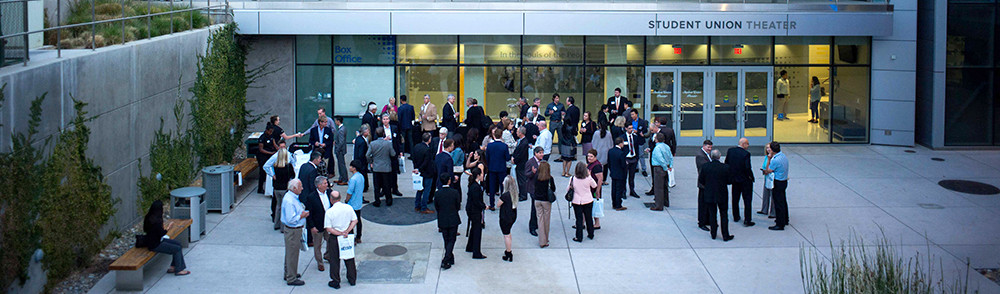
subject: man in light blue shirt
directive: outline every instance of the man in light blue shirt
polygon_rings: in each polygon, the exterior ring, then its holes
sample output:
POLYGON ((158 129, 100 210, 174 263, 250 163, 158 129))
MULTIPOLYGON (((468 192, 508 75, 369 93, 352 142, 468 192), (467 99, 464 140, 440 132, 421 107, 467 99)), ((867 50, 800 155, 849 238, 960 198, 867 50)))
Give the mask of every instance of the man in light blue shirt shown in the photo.
POLYGON ((669 207, 668 171, 672 170, 673 159, 670 148, 665 142, 666 138, 662 133, 656 133, 655 139, 657 143, 651 153, 651 163, 654 177, 652 182, 654 193, 654 205, 650 209, 654 211, 662 211, 664 207, 669 207))
POLYGON ((363 204, 364 178, 362 174, 358 172, 359 168, 363 163, 357 160, 355 160, 350 163, 349 171, 353 174, 348 183, 348 188, 346 192, 347 195, 345 199, 346 204, 350 205, 356 214, 358 220, 355 232, 355 243, 361 243, 362 231, 361 211, 363 204))
POLYGON ((303 203, 299 201, 299 195, 303 190, 301 180, 294 179, 288 182, 288 190, 283 197, 281 211, 281 221, 284 226, 285 260, 284 266, 285 278, 287 285, 292 286, 300 286, 305 284, 298 277, 297 269, 301 244, 302 231, 309 213, 305 208, 303 203))
POLYGON ((771 142, 770 147, 774 154, 770 161, 769 168, 764 170, 765 176, 773 172, 775 178, 772 193, 772 198, 774 202, 776 217, 774 226, 769 227, 770 230, 784 230, 784 226, 788 225, 788 208, 786 196, 786 190, 788 185, 789 167, 788 159, 780 150, 780 144, 776 142, 771 142))

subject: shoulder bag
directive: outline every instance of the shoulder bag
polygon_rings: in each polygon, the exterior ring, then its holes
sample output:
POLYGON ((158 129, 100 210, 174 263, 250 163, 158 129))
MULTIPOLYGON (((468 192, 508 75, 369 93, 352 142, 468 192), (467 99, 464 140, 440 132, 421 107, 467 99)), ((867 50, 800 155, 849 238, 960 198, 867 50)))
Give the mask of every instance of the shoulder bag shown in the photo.
POLYGON ((565 195, 565 198, 567 202, 572 202, 574 198, 574 192, 573 183, 573 179, 571 178, 570 186, 565 195))

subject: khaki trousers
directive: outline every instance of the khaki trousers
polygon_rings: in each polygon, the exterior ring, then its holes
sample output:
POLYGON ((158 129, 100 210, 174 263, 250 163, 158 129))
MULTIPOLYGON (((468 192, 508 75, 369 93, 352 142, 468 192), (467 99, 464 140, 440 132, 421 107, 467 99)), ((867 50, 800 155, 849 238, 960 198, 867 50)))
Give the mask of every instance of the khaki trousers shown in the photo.
POLYGON ((285 252, 284 269, 285 274, 284 275, 286 282, 291 282, 297 280, 297 268, 301 243, 302 231, 303 227, 293 228, 283 225, 284 229, 285 252))
POLYGON ((317 264, 323 264, 323 258, 326 257, 322 252, 323 250, 323 241, 327 239, 328 233, 324 230, 314 233, 313 234, 310 230, 310 234, 312 234, 313 240, 313 245, 315 257, 317 264))
POLYGON ((551 209, 552 203, 547 201, 535 201, 534 205, 536 210, 538 227, 537 232, 539 240, 539 246, 548 245, 549 241, 548 236, 549 238, 550 221, 551 209))

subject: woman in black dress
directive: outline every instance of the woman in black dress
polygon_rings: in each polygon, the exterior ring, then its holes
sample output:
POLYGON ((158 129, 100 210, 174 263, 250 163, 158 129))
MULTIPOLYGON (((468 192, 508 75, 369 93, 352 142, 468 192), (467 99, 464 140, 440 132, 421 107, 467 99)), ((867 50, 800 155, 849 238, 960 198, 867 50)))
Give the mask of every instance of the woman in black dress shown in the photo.
POLYGON ((191 274, 186 269, 181 243, 177 241, 168 238, 164 239, 166 232, 170 229, 172 224, 168 225, 164 225, 163 214, 163 202, 157 199, 151 206, 144 218, 143 229, 146 234, 143 242, 145 247, 155 252, 168 254, 172 254, 172 261, 167 273, 172 273, 177 276, 181 276, 191 274))
POLYGON ((503 187, 504 192, 500 196, 499 202, 500 210, 499 222, 501 230, 504 236, 505 248, 506 250, 504 254, 503 260, 510 262, 513 262, 511 229, 516 220, 517 214, 517 201, 512 199, 512 195, 518 195, 518 189, 517 182, 513 174, 509 174, 504 178, 503 187))
POLYGON ((472 169, 468 187, 469 191, 467 193, 468 196, 466 208, 468 219, 470 226, 469 240, 467 244, 466 252, 473 252, 473 259, 485 259, 487 257, 481 253, 481 244, 483 225, 483 212, 486 208, 483 198, 484 191, 481 183, 483 180, 483 171, 477 167, 472 169))
POLYGON ((580 131, 581 135, 582 153, 586 156, 592 148, 592 143, 594 134, 597 130, 597 123, 592 120, 592 116, 590 111, 586 111, 588 112, 584 112, 583 117, 581 124, 580 131))

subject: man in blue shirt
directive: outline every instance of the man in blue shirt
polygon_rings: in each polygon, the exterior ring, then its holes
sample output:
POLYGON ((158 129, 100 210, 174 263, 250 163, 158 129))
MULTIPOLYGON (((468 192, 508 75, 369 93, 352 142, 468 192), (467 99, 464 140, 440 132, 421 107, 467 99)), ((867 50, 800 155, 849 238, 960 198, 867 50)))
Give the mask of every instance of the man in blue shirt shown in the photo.
POLYGON ((363 164, 358 159, 351 162, 349 169, 352 175, 348 183, 348 187, 346 194, 345 202, 352 207, 358 219, 355 234, 355 243, 361 243, 362 230, 361 211, 363 203, 364 178, 362 174, 358 172, 363 164))
POLYGON ((776 215, 775 225, 768 229, 782 231, 789 221, 788 216, 788 208, 786 196, 786 191, 788 184, 789 166, 787 157, 780 151, 780 144, 776 142, 771 142, 770 147, 774 154, 770 161, 769 168, 764 170, 765 176, 774 172, 774 182, 772 192, 772 198, 774 202, 776 215))
POLYGON ((651 162, 654 176, 652 182, 654 193, 654 205, 650 209, 654 211, 662 211, 664 207, 669 207, 668 171, 672 170, 673 159, 670 148, 665 142, 666 138, 663 134, 657 133, 655 137, 656 144, 652 151, 651 162))
POLYGON ((281 222, 285 226, 284 231, 285 258, 284 263, 284 277, 288 286, 300 286, 305 284, 298 277, 297 269, 301 244, 302 230, 306 223, 309 212, 305 210, 304 204, 299 199, 299 194, 301 194, 303 189, 300 179, 294 179, 288 182, 288 190, 283 197, 281 211, 281 222))
MULTIPOLYGON (((552 96, 552 102, 545 108, 544 112, 546 116, 548 116, 551 123, 549 125, 549 130, 554 133, 557 133, 562 127, 562 118, 564 113, 566 109, 564 105, 560 101, 560 97, 558 93, 554 93, 552 96)), ((561 160, 556 160, 556 162, 561 162, 561 160)), ((559 141, 554 141, 555 144, 559 141)))

